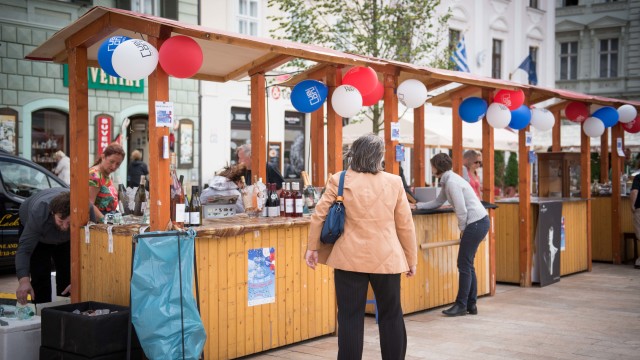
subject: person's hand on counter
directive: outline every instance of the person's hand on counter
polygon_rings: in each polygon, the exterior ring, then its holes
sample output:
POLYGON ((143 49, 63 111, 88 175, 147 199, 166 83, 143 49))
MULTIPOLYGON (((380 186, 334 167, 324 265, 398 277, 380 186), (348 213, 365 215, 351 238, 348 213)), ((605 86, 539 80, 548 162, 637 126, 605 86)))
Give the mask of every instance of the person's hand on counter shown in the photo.
POLYGON ((412 210, 416 210, 417 208, 417 204, 415 203, 410 203, 410 209, 412 210))
POLYGON ((307 250, 305 256, 306 265, 315 270, 316 265, 318 261, 318 251, 316 250, 307 250))

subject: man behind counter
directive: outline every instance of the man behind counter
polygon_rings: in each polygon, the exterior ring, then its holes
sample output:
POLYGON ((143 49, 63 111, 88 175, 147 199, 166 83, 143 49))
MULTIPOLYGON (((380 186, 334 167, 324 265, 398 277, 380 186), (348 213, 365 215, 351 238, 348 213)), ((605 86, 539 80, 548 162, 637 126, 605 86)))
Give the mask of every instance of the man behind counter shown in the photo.
MULTIPOLYGON (((21 224, 18 250, 15 257, 16 274, 19 281, 19 286, 16 291, 16 296, 19 303, 26 304, 28 295, 30 295, 34 303, 43 303, 51 301, 51 260, 55 263, 57 295, 64 295, 70 292, 70 193, 68 188, 57 188, 45 189, 26 199, 19 209, 19 215, 21 224)), ((93 207, 89 205, 90 217, 95 220, 93 207)))
MULTIPOLYGON (((252 152, 251 148, 251 144, 243 144, 237 148, 236 153, 238 158, 238 162, 244 164, 246 168, 245 179, 248 186, 252 183, 251 170, 251 156, 252 152)), ((275 183, 278 190, 282 189, 282 183, 285 181, 280 173, 274 166, 269 163, 266 164, 267 174, 267 183, 275 183)))

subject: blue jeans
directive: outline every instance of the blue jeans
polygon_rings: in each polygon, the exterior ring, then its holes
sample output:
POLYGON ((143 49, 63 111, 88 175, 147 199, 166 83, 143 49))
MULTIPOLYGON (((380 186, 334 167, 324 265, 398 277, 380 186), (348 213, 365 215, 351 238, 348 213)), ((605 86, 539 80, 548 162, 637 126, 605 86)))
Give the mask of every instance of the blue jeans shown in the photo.
POLYGON ((477 300, 477 280, 474 265, 474 258, 480 243, 484 239, 488 232, 490 225, 489 217, 485 216, 484 218, 467 225, 462 236, 458 254, 457 263, 459 274, 459 288, 456 303, 464 307, 475 305, 477 300))

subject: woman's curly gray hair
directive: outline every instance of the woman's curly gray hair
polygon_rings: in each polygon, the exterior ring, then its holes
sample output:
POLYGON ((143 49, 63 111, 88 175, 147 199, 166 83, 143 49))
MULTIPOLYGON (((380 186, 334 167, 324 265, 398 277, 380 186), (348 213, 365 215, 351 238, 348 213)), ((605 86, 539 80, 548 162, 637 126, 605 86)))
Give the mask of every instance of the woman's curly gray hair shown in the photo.
POLYGON ((346 156, 349 162, 351 169, 358 172, 375 174, 378 172, 383 170, 382 163, 385 152, 385 145, 382 138, 374 134, 368 134, 360 137, 354 141, 346 156))

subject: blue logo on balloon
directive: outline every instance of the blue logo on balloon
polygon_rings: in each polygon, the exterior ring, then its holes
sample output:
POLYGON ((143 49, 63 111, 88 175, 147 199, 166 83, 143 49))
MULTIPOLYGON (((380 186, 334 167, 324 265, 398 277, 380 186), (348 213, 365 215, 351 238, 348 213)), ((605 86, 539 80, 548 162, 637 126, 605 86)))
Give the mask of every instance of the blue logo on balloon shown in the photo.
POLYGON ((594 112, 591 116, 601 120, 605 124, 605 128, 609 128, 613 126, 618 122, 619 118, 619 113, 615 108, 611 107, 602 107, 594 112))
POLYGON ((474 123, 478 121, 485 116, 488 107, 485 100, 477 97, 469 97, 462 102, 459 107, 459 115, 464 122, 470 123, 474 123))
POLYGON ((328 87, 323 83, 316 80, 304 80, 296 85, 293 89, 291 95, 291 101, 295 109, 304 113, 310 113, 317 110, 322 106, 328 95, 328 87))
POLYGON ((511 120, 509 126, 511 129, 518 130, 524 129, 530 123, 531 119, 531 112, 529 108, 525 105, 521 105, 520 107, 512 111, 511 112, 511 120))
POLYGON ((112 65, 112 57, 113 53, 117 46, 124 42, 130 38, 126 36, 113 36, 103 42, 100 47, 98 51, 98 62, 101 68, 108 74, 115 77, 120 77, 114 69, 112 65))

